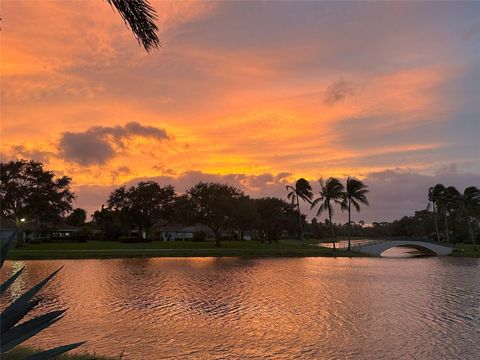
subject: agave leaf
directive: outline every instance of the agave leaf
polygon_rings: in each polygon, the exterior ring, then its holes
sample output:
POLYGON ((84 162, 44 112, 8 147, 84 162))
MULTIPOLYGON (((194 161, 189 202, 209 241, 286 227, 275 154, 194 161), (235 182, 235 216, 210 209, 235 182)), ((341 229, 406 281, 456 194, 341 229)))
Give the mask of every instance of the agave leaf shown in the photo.
POLYGON ((22 295, 16 300, 0 314, 0 331, 2 334, 10 328, 24 316, 31 308, 25 311, 26 305, 46 283, 61 270, 63 266, 57 270, 22 295), (21 311, 23 308, 23 312, 21 311))
POLYGON ((41 352, 30 356, 23 360, 45 360, 53 358, 61 354, 69 351, 78 347, 85 343, 86 342, 77 342, 79 343, 75 343, 58 347, 41 352))
POLYGON ((36 317, 9 330, 3 335, 0 344, 2 353, 10 351, 11 349, 20 344, 49 326, 61 319, 63 314, 67 310, 58 310, 36 317))
POLYGON ((0 268, 2 267, 8 253, 8 251, 10 248, 11 243, 12 243, 16 236, 16 233, 12 233, 5 242, 1 245, 0 254, 0 268))
POLYGON ((13 275, 10 278, 0 285, 0 295, 17 279, 23 271, 24 269, 24 267, 23 267, 13 275))
MULTIPOLYGON (((10 310, 4 317, 3 312, 1 316, 0 314, 1 334, 7 331, 11 328, 17 323, 31 310, 43 299, 38 298, 33 300, 26 302, 21 303, 16 305, 14 309, 10 310)), ((11 307, 7 308, 8 309, 11 307)))

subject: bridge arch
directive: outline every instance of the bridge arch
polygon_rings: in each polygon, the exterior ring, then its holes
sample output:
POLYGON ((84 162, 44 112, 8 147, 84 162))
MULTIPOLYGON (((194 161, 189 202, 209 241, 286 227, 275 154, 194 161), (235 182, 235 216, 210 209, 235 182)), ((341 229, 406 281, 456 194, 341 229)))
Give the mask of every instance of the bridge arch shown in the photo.
POLYGON ((422 241, 410 240, 385 240, 377 243, 360 246, 356 249, 357 251, 369 254, 375 256, 381 256, 382 253, 389 249, 396 247, 407 247, 416 249, 426 255, 431 255, 444 256, 449 255, 452 251, 450 247, 433 243, 426 242, 422 241))

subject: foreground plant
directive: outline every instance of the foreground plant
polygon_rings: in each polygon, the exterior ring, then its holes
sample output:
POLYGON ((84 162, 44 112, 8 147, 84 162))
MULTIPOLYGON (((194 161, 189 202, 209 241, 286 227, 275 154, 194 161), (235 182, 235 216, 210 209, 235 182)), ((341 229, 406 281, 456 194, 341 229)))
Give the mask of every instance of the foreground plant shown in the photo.
MULTIPOLYGON (((61 319, 65 313, 66 309, 55 310, 42 315, 37 316, 29 320, 19 324, 20 321, 37 305, 42 301, 42 298, 36 297, 37 293, 62 269, 60 268, 24 293, 9 305, 0 315, 0 349, 2 356, 6 354, 20 344, 34 336, 43 330, 61 319)), ((84 342, 79 342, 54 348, 27 356, 24 360, 41 360, 50 359, 84 344, 84 342)), ((10 236, 8 240, 1 244, 0 257, 0 268, 2 267, 5 260, 11 244, 16 235, 15 233, 10 236)), ((3 295, 6 290, 16 281, 25 268, 22 268, 0 285, 0 295, 3 295)))

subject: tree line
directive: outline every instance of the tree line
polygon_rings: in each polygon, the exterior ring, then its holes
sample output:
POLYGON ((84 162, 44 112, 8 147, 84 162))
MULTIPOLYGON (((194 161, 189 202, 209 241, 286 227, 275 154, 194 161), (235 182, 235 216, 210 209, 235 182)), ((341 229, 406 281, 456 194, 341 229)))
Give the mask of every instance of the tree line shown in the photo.
MULTIPOLYGON (((309 237, 330 237, 335 249, 336 233, 347 236, 349 249, 352 236, 372 237, 377 236, 429 236, 433 233, 436 241, 453 242, 466 240, 475 244, 479 229, 480 209, 480 190, 473 186, 467 187, 462 194, 455 187, 438 184, 428 190, 428 209, 416 211, 414 216, 407 216, 392 222, 377 222, 367 225, 362 221, 356 222, 352 220, 352 211, 360 212, 362 206, 368 206, 368 188, 362 181, 348 177, 344 185, 338 178, 319 179, 320 190, 315 195, 309 182, 302 177, 293 184, 286 186, 286 200, 274 197, 252 198, 236 187, 226 184, 199 182, 182 194, 178 194, 172 185, 162 186, 152 181, 145 181, 129 187, 121 186, 110 193, 105 204, 92 215, 93 223, 100 227, 106 239, 115 240, 133 228, 149 237, 153 225, 160 219, 170 223, 193 225, 199 223, 209 227, 218 245, 225 239, 243 238, 246 231, 253 232, 256 238, 263 241, 276 241, 286 233, 304 242, 306 233, 309 237), (335 206, 348 214, 348 221, 343 224, 334 224, 335 206), (317 212, 316 216, 309 222, 299 209, 302 202, 317 212), (325 213, 327 218, 323 224, 315 219, 325 213)), ((76 195, 71 191, 71 178, 67 176, 56 177, 52 171, 44 169, 43 164, 37 161, 17 160, 1 164, 1 180, 0 184, 1 216, 15 220, 18 226, 21 219, 37 220, 44 224, 63 222, 76 226, 83 226, 87 219, 86 210, 71 207, 76 195)))

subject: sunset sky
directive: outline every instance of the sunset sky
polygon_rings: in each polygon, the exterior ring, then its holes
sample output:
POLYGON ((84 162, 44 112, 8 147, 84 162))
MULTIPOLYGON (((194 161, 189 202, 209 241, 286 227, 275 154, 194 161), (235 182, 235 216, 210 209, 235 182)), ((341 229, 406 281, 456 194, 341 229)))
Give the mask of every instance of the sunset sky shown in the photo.
POLYGON ((460 187, 480 184, 480 2, 181 2, 151 1, 157 12, 162 47, 147 54, 106 1, 41 1, 3 0, 1 12, 2 74, 1 133, 2 161, 18 158, 39 159, 58 174, 72 176, 78 205, 91 211, 99 208, 114 187, 147 179, 175 185, 180 193, 197 181, 220 181, 239 186, 252 196, 286 196, 285 184, 305 176, 317 190, 319 177, 351 175, 363 179, 370 188, 371 207, 354 216, 367 222, 392 219, 426 207, 426 189, 438 182, 460 187))

